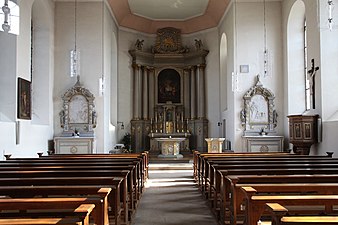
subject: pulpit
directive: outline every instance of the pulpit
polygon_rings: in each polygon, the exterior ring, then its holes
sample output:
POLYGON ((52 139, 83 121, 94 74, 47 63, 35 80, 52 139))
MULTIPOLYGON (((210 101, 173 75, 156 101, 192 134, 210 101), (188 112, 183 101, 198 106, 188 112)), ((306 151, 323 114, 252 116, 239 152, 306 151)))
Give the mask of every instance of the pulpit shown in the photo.
POLYGON ((183 158, 183 155, 180 154, 180 143, 184 141, 187 138, 174 138, 171 137, 167 138, 155 138, 156 141, 160 143, 161 147, 161 154, 157 157, 163 158, 167 158, 165 157, 172 158, 183 158))
POLYGON ((289 123, 289 127, 290 141, 293 145, 293 149, 294 153, 304 155, 309 155, 310 149, 312 145, 313 144, 318 143, 318 121, 319 115, 290 115, 289 117, 288 115, 289 123))

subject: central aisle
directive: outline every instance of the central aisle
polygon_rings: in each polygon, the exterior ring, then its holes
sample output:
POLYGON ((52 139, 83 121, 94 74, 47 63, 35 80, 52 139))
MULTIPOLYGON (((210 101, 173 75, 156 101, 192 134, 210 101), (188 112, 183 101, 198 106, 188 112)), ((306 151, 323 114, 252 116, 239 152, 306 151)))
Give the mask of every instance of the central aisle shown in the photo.
POLYGON ((163 168, 159 168, 157 163, 156 165, 150 164, 149 175, 149 180, 147 183, 147 187, 142 197, 133 220, 133 225, 217 225, 216 219, 215 219, 201 194, 198 190, 193 179, 192 164, 174 164, 158 165, 163 168), (178 166, 182 166, 186 169, 179 170, 178 166))

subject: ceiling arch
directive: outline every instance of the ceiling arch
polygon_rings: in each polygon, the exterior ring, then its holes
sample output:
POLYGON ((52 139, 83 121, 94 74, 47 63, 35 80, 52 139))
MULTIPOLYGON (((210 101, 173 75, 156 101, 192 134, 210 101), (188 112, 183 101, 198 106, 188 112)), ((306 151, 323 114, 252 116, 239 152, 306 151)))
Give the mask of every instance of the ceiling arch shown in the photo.
POLYGON ((162 4, 159 0, 108 0, 110 6, 119 25, 120 26, 146 33, 154 34, 159 28, 168 27, 174 27, 181 30, 182 34, 187 34, 197 32, 203 30, 212 28, 217 26, 231 0, 166 0, 166 4, 162 4))

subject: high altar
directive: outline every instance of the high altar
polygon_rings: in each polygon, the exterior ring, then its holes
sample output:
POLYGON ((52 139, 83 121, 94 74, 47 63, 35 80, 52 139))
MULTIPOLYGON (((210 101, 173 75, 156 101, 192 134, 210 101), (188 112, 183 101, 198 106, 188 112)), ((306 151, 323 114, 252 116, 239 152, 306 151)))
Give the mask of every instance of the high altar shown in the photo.
POLYGON ((179 139, 175 144, 182 151, 187 151, 192 148, 201 151, 206 151, 206 144, 204 140, 207 136, 208 128, 208 122, 205 111, 206 104, 205 89, 205 82, 206 78, 205 71, 205 58, 209 51, 204 49, 201 40, 195 40, 195 44, 194 49, 182 46, 180 30, 168 27, 158 30, 155 45, 147 50, 143 50, 143 40, 136 40, 135 49, 128 51, 132 57, 133 77, 133 118, 131 121, 131 131, 132 149, 139 151, 148 150, 152 153, 160 154, 163 150, 163 141, 166 140, 170 142, 174 139, 179 139))

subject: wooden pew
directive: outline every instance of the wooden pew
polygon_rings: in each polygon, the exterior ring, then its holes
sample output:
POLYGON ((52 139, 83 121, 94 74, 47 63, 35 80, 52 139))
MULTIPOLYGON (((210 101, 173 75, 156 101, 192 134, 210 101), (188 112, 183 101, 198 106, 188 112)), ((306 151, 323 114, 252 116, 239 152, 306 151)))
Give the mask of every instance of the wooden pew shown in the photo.
MULTIPOLYGON (((142 170, 142 163, 141 165, 142 160, 139 158, 105 158, 91 157, 93 158, 88 157, 78 158, 72 157, 68 157, 64 156, 64 157, 39 158, 21 159, 13 159, 6 161, 0 164, 0 167, 3 163, 4 166, 9 165, 7 166, 18 165, 22 166, 22 163, 27 163, 33 166, 38 163, 46 163, 43 165, 50 164, 58 164, 63 163, 69 166, 81 165, 86 166, 90 163, 90 164, 103 165, 109 166, 110 165, 127 165, 131 164, 135 166, 134 170, 131 174, 131 176, 135 176, 134 179, 135 188, 139 189, 138 190, 137 195, 141 194, 143 191, 146 178, 147 171, 142 170)), ((137 196, 138 200, 140 196, 137 196)))
MULTIPOLYGON (((213 165, 213 170, 218 172, 215 174, 221 174, 216 176, 216 180, 215 178, 214 181, 215 193, 212 200, 213 202, 212 206, 215 213, 218 218, 220 212, 222 217, 222 209, 224 203, 217 204, 221 201, 222 198, 220 189, 221 177, 227 175, 236 174, 240 175, 241 174, 281 174, 310 174, 323 173, 321 174, 330 173, 337 173, 337 166, 334 162, 330 165, 313 163, 312 165, 308 163, 305 167, 304 164, 295 164, 296 161, 289 164, 277 165, 273 164, 267 165, 257 164, 259 165, 253 165, 245 163, 244 165, 221 165, 221 167, 224 166, 224 168, 230 168, 227 170, 222 170, 218 171, 217 168, 217 164, 213 165), (327 169, 319 168, 316 167, 327 167, 327 169), (238 167, 244 169, 235 169, 238 167), (258 169, 252 169, 256 167, 258 169)), ((281 162, 283 162, 286 160, 294 160, 303 161, 303 158, 299 159, 295 158, 290 158, 292 159, 282 157, 281 162)))
MULTIPOLYGON (((65 213, 63 208, 61 213, 59 209, 58 212, 49 211, 44 208, 40 209, 43 211, 34 210, 34 212, 25 212, 21 211, 17 213, 12 213, 14 212, 9 213, 2 211, 1 213, 0 224, 15 225, 26 224, 68 224, 85 225, 89 225, 90 220, 89 217, 95 206, 94 204, 82 204, 74 209, 69 209, 69 211, 65 213), (55 214, 57 215, 52 215, 55 214)), ((105 223, 108 224, 110 223, 105 223)))
MULTIPOLYGON (((338 179, 338 175, 239 175, 235 176, 228 176, 224 177, 225 184, 222 188, 222 195, 220 205, 221 205, 220 220, 224 222, 226 217, 225 208, 228 208, 230 211, 230 215, 228 215, 230 221, 233 221, 232 224, 236 224, 238 214, 241 210, 241 204, 244 200, 244 195, 242 191, 241 192, 241 187, 246 186, 252 186, 263 192, 268 191, 270 187, 272 192, 274 188, 277 191, 282 192, 286 192, 292 190, 297 191, 297 188, 301 189, 303 186, 302 190, 310 192, 318 191, 320 187, 317 188, 317 183, 319 184, 328 186, 329 190, 334 188, 335 183, 338 179), (313 184, 313 186, 303 187, 307 185, 305 184, 313 184), (278 185, 284 185, 285 188, 278 187, 278 185), (333 188, 329 187, 333 185, 333 188)), ((323 190, 317 193, 330 193, 323 190)))
MULTIPOLYGON (((247 225, 256 225, 263 213, 265 209, 267 203, 278 203, 284 205, 325 205, 325 213, 333 213, 333 206, 338 204, 338 195, 264 195, 254 196, 246 195, 246 217, 247 225)), ((242 189, 244 191, 245 195, 246 193, 245 189, 242 189)))
MULTIPOLYGON (((221 175, 221 179, 224 183, 217 185, 218 189, 215 197, 216 205, 219 207, 214 209, 217 216, 222 215, 222 210, 225 206, 226 202, 222 202, 231 192, 229 192, 230 187, 234 185, 233 183, 226 183, 226 177, 232 175, 253 175, 251 176, 260 175, 275 175, 273 176, 280 175, 292 175, 297 174, 301 175, 322 174, 338 174, 337 168, 328 168, 324 169, 320 168, 313 169, 303 168, 286 168, 272 169, 267 168, 263 169, 250 169, 234 170, 216 171, 221 175), (220 202, 219 204, 216 203, 220 202)), ((219 179, 216 183, 220 183, 219 179)))
POLYGON ((286 163, 293 164, 301 163, 302 164, 309 164, 307 163, 316 164, 338 164, 338 159, 334 159, 326 157, 323 160, 323 157, 313 158, 309 158, 294 156, 288 157, 290 156, 277 157, 265 156, 260 157, 256 157, 252 158, 244 157, 228 158, 227 160, 223 159, 205 159, 204 161, 205 167, 201 174, 201 181, 202 191, 208 188, 209 179, 212 186, 212 181, 214 174, 214 168, 210 168, 214 165, 219 167, 217 168, 222 170, 221 166, 235 166, 240 167, 240 165, 246 165, 254 167, 259 164, 267 165, 268 164, 278 164, 278 162, 286 163))
MULTIPOLYGON (((81 196, 85 195, 89 197, 92 196, 98 196, 102 199, 103 203, 103 215, 97 215, 99 219, 104 219, 103 224, 109 224, 108 210, 109 198, 110 193, 113 189, 109 188, 94 186, 88 186, 72 185, 65 186, 61 185, 57 186, 40 186, 35 185, 31 186, 0 186, 0 194, 3 196, 7 196, 11 198, 31 198, 39 196, 41 197, 60 196, 81 196)), ((109 200, 112 201, 112 199, 109 200)))
POLYGON ((0 217, 0 225, 47 225, 81 225, 86 223, 82 223, 81 219, 77 218, 11 218, 1 219, 0 217))
MULTIPOLYGON (((122 202, 122 206, 124 214, 124 219, 122 220, 125 224, 129 222, 128 214, 128 208, 125 197, 120 198, 120 185, 126 180, 123 178, 117 178, 113 179, 112 177, 97 177, 99 176, 91 177, 56 177, 50 176, 52 177, 17 178, 0 178, 0 187, 3 186, 33 186, 31 187, 40 186, 50 186, 51 184, 55 185, 70 186, 90 186, 95 185, 99 187, 108 187, 112 189, 111 193, 108 197, 110 206, 112 209, 115 224, 119 224, 121 219, 121 209, 120 202, 122 202)), ((14 192, 14 193, 7 190, 7 193, 11 192, 11 197, 21 197, 22 193, 14 192)), ((101 216, 100 219, 106 219, 106 216, 101 216)), ((76 190, 75 192, 80 192, 80 190, 76 190)), ((104 205, 104 198, 102 201, 104 205)), ((64 194, 68 194, 65 191, 64 194)), ((107 210, 103 211, 107 213, 107 210)))
POLYGON ((202 192, 206 191, 203 189, 210 172, 210 162, 217 162, 217 160, 222 161, 217 164, 234 164, 235 161, 241 161, 250 159, 251 160, 256 160, 256 161, 269 159, 270 160, 281 160, 292 159, 315 160, 326 160, 330 159, 330 157, 324 156, 315 156, 317 157, 311 156, 298 155, 280 154, 280 155, 276 153, 272 154, 241 154, 224 156, 220 157, 216 157, 213 155, 209 156, 208 154, 206 157, 201 157, 198 172, 197 171, 198 176, 196 179, 198 183, 201 188, 202 192))
MULTIPOLYGON (((94 216, 94 220, 96 224, 106 225, 102 217, 103 215, 103 203, 101 198, 97 197, 69 197, 65 198, 0 198, 0 210, 35 210, 33 209, 40 210, 45 209, 49 210, 62 209, 77 209, 80 205, 85 204, 94 204, 95 206, 93 209, 94 216)), ((86 224, 89 224, 89 216, 86 219, 86 224)))
POLYGON ((217 203, 221 197, 221 188, 223 180, 222 177, 229 175, 246 175, 244 174, 253 175, 257 174, 264 175, 280 175, 284 174, 288 175, 295 174, 338 174, 338 164, 309 164, 290 164, 286 162, 285 164, 271 164, 265 165, 266 164, 245 165, 224 165, 220 166, 216 165, 212 165, 213 169, 214 176, 211 176, 209 183, 209 195, 213 197, 212 199, 214 207, 217 207, 217 203))
POLYGON ((128 192, 130 196, 131 205, 130 210, 135 208, 140 197, 142 186, 145 186, 141 182, 140 173, 134 169, 134 162, 131 166, 129 162, 101 162, 96 160, 92 161, 87 159, 82 162, 72 162, 72 160, 60 161, 56 160, 55 162, 49 164, 44 162, 40 162, 39 160, 35 160, 26 162, 26 161, 19 163, 12 161, 12 159, 10 163, 0 163, 0 171, 17 170, 78 170, 93 170, 95 171, 100 170, 104 170, 105 173, 107 169, 108 170, 116 170, 116 176, 119 176, 118 172, 122 170, 128 170, 130 171, 127 176, 128 184, 128 192))
POLYGON ((148 178, 149 158, 149 153, 148 151, 144 151, 140 153, 116 154, 55 154, 47 156, 40 156, 40 158, 111 158, 142 158, 142 167, 145 174, 144 174, 146 179, 148 178))
POLYGON ((315 225, 322 224, 328 224, 332 225, 334 224, 338 224, 338 216, 326 215, 307 215, 289 216, 285 215, 290 212, 287 208, 277 203, 266 203, 267 207, 270 212, 271 212, 272 216, 272 220, 274 225, 306 225, 317 224, 315 225))
MULTIPOLYGON (((46 160, 42 156, 39 160, 31 159, 12 159, 5 162, 10 162, 10 168, 5 165, 0 165, 0 177, 10 177, 17 176, 30 176, 33 174, 33 176, 45 176, 50 173, 50 169, 57 170, 57 176, 64 176, 66 175, 62 173, 68 174, 66 176, 75 176, 74 172, 75 173, 81 172, 86 174, 86 176, 96 173, 88 171, 88 163, 97 163, 101 165, 103 163, 107 163, 105 168, 101 166, 99 167, 90 165, 90 169, 98 171, 102 177, 102 173, 108 173, 108 170, 111 170, 113 166, 119 165, 120 166, 128 166, 132 161, 135 165, 135 158, 133 157, 129 159, 121 156, 117 161, 116 158, 110 158, 110 157, 102 159, 93 157, 86 156, 81 158, 75 157, 54 157, 58 159, 56 160, 51 157, 46 160), (52 161, 54 167, 45 164, 50 164, 52 161), (60 161, 67 165, 61 166, 60 161), (74 158, 75 160, 76 166, 69 166, 74 164, 74 158), (82 164, 82 168, 78 163, 80 160, 82 164), (38 165, 44 165, 41 163, 45 163, 43 168, 38 165), (23 174, 19 171, 24 171, 24 175, 23 174), (109 163, 113 163, 113 165, 108 165, 109 163), (26 164, 30 161, 30 165, 26 164), (21 167, 25 164, 26 167, 21 167), (19 168, 14 166, 21 166, 19 168), (63 171, 59 168, 62 167, 63 171), (10 172, 6 171, 10 169, 10 172), (47 171, 41 171, 45 169, 47 171), (30 173, 31 175, 26 175, 30 173), (18 169, 15 171, 13 170, 18 169)), ((125 213, 128 214, 128 212, 125 213)))

